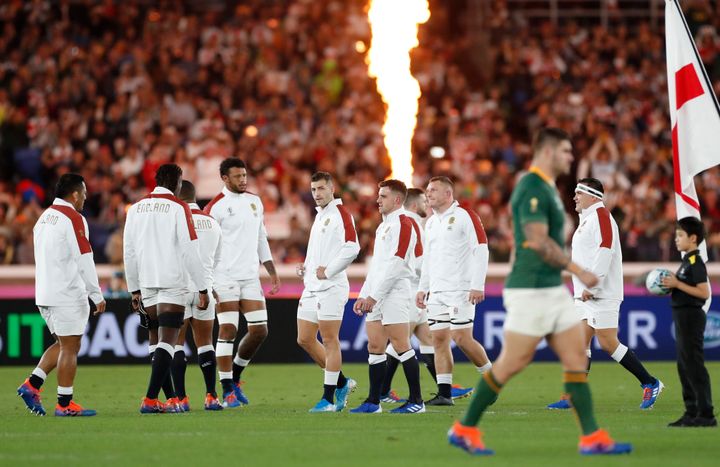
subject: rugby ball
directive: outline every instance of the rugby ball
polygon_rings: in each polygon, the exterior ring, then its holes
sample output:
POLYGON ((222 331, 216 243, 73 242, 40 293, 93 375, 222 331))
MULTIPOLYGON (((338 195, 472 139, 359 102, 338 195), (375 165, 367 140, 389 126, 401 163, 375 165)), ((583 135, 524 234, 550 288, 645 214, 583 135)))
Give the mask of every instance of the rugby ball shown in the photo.
POLYGON ((671 273, 667 269, 657 268, 649 272, 646 278, 645 284, 647 289, 651 294, 656 295, 666 295, 670 293, 670 289, 662 285, 663 278, 668 277, 671 273))

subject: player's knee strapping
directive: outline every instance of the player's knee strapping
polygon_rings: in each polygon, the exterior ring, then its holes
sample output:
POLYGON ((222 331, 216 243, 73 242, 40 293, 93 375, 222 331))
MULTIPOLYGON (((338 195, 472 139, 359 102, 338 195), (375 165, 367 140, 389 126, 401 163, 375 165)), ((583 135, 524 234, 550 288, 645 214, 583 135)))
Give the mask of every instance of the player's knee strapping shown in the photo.
POLYGON ((221 326, 225 324, 233 325, 237 330, 239 321, 239 312, 235 311, 231 312, 225 312, 217 313, 217 317, 219 325, 221 326))
POLYGON ((151 330, 155 330, 159 328, 159 324, 158 319, 154 319, 150 318, 148 320, 148 329, 151 330))
POLYGON ((473 319, 470 319, 466 320, 452 320, 450 325, 451 329, 455 330, 459 329, 472 328, 473 326, 474 321, 473 319))
POLYGON ((182 327, 183 321, 183 313, 170 312, 172 313, 164 313, 159 315, 157 320, 160 327, 163 327, 179 329, 182 327))
POLYGON ((216 357, 228 357, 233 355, 234 341, 218 339, 216 346, 216 357))
POLYGON ((244 314, 248 326, 256 326, 263 325, 267 324, 267 310, 257 310, 245 313, 244 314))

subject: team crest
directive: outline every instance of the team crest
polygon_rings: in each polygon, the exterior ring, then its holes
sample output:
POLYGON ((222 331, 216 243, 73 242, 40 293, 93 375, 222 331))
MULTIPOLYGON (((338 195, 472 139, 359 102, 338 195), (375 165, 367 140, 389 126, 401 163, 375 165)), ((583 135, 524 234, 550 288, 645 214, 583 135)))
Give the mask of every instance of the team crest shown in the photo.
POLYGON ((233 216, 234 214, 232 208, 233 207, 228 206, 227 210, 228 214, 228 215, 233 216))
POLYGON ((253 212, 253 216, 256 217, 258 216, 257 211, 257 205, 256 207, 255 203, 251 203, 250 206, 253 212))
POLYGON ((537 198, 536 197, 532 197, 530 201, 530 211, 533 213, 537 212, 539 202, 537 198))
POLYGON ((330 221, 329 217, 328 220, 327 218, 324 224, 326 226, 328 226, 330 222, 330 221))
POLYGON ((452 218, 451 216, 448 222, 449 226, 450 225, 454 224, 455 220, 455 219, 454 215, 452 218))

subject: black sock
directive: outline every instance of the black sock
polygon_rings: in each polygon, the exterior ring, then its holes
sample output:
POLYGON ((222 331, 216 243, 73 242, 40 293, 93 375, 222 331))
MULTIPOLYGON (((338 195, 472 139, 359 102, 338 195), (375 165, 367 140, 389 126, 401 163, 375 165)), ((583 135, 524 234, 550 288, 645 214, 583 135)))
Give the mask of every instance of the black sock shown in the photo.
POLYGON ((238 384, 239 384, 241 375, 243 371, 243 370, 247 367, 238 365, 234 362, 233 361, 232 370, 232 374, 233 372, 232 379, 233 383, 238 384))
POLYGON ((332 385, 324 384, 324 388, 323 399, 324 399, 331 403, 334 403, 334 393, 338 386, 336 385, 332 385))
POLYGON ((227 394, 234 391, 233 380, 231 379, 221 379, 220 382, 223 389, 223 395, 227 394))
POLYGON ((152 366, 151 375, 146 397, 150 399, 157 399, 161 388, 165 389, 168 381, 172 392, 172 383, 169 376, 170 372, 170 368, 172 361, 172 357, 169 352, 162 348, 157 348, 152 357, 152 366))
POLYGON ((386 360, 381 361, 381 362, 369 365, 369 375, 370 387, 367 402, 375 404, 379 404, 380 400, 380 393, 386 370, 386 360))
POLYGON ((171 358, 170 366, 167 376, 163 382, 162 387, 163 392, 165 396, 166 400, 176 397, 176 395, 172 379, 172 360, 171 358))
POLYGON ((62 407, 67 407, 70 403, 72 399, 73 395, 72 394, 66 395, 62 395, 58 394, 58 404, 62 407))
MULTIPOLYGON (((419 364, 414 354, 412 357, 407 359, 402 362, 404 373, 408 383, 410 396, 408 400, 409 402, 418 404, 423 402, 421 394, 420 381, 419 364)), ((406 352, 403 355, 414 351, 411 349, 406 352)), ((403 358, 402 354, 400 358, 403 358)))
POLYGON ((43 386, 44 380, 38 376, 33 374, 31 374, 29 378, 29 384, 34 388, 38 390, 43 386))
POLYGON ((215 352, 211 350, 198 355, 198 363, 203 374, 206 386, 206 392, 210 394, 214 397, 218 397, 215 390, 216 382, 216 367, 217 365, 215 352))
POLYGON ((628 349, 626 353, 619 363, 636 377, 642 385, 651 384, 655 384, 657 380, 649 374, 632 350, 628 349))
POLYGON ((185 354, 184 350, 176 350, 172 362, 171 369, 172 379, 176 395, 178 398, 182 399, 186 397, 185 382, 185 376, 187 365, 185 354))
POLYGON ((452 397, 451 392, 451 384, 443 383, 437 385, 438 387, 438 395, 446 398, 450 398, 452 397))
POLYGON ((345 387, 347 383, 347 379, 341 370, 338 377, 337 386, 335 387, 339 388, 343 388, 345 387))
POLYGON ((392 381, 395 373, 400 363, 400 361, 394 357, 388 354, 387 354, 386 367, 386 371, 384 379, 381 390, 381 395, 386 395, 390 392, 392 385, 392 381))
POLYGON ((434 381, 437 381, 436 369, 435 368, 434 358, 435 354, 433 353, 421 353, 421 357, 427 369, 431 375, 434 381))

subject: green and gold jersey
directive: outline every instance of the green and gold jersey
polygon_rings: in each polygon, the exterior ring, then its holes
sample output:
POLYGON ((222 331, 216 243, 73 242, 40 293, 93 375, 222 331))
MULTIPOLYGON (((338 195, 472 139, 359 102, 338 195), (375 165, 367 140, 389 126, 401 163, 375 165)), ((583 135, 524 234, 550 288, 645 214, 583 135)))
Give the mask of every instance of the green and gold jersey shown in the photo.
POLYGON ((524 245, 526 240, 523 228, 524 224, 531 222, 547 224, 549 237, 563 248, 564 242, 564 220, 565 216, 564 207, 556 187, 538 168, 531 168, 529 173, 523 176, 518 182, 513 191, 510 202, 513 221, 515 256, 511 272, 505 283, 505 288, 543 288, 561 285, 561 269, 550 265, 543 261, 536 252, 524 245))

